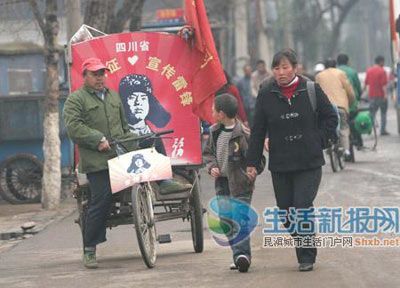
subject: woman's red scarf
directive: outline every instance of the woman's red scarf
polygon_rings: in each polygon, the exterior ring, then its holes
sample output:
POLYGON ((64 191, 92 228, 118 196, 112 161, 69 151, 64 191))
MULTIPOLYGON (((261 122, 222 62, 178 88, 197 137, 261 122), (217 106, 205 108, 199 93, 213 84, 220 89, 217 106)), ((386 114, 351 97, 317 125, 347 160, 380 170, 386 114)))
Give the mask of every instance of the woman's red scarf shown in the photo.
POLYGON ((296 75, 293 79, 289 84, 283 86, 279 86, 280 89, 283 95, 289 99, 293 96, 295 91, 299 84, 299 77, 296 75))

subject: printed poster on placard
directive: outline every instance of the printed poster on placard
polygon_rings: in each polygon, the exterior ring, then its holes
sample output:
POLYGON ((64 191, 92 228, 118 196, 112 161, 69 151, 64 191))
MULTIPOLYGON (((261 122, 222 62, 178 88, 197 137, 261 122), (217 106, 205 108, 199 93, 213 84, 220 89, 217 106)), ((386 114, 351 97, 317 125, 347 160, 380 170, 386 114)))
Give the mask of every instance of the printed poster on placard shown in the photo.
POLYGON ((71 80, 71 90, 74 91, 83 85, 81 66, 84 60, 91 57, 96 57, 102 60, 109 69, 107 73, 106 86, 111 89, 119 92, 131 131, 139 135, 145 134, 151 131, 155 132, 170 129, 174 130, 173 134, 166 135, 163 141, 166 152, 174 165, 197 165, 202 163, 199 118, 192 113, 193 96, 192 91, 192 80, 203 58, 186 42, 178 36, 173 34, 151 32, 125 33, 109 35, 71 45, 72 63, 70 72, 71 80))

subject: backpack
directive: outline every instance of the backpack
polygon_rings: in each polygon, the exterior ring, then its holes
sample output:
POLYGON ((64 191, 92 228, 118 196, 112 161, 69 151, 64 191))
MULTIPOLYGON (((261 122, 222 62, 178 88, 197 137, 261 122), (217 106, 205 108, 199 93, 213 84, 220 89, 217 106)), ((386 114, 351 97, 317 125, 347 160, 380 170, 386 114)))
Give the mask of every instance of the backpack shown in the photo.
POLYGON ((307 92, 312 108, 314 112, 315 113, 316 113, 317 105, 316 92, 315 87, 315 83, 312 81, 308 81, 306 82, 307 88, 307 92))
MULTIPOLYGON (((313 112, 317 114, 317 100, 316 96, 315 83, 312 81, 308 81, 306 82, 307 88, 307 94, 312 107, 313 112)), ((336 135, 330 135, 328 141, 324 140, 322 144, 324 150, 330 147, 332 143, 336 143, 338 139, 338 132, 340 120, 339 113, 338 115, 338 128, 336 132, 336 135)), ((336 108, 335 111, 337 110, 336 108)))

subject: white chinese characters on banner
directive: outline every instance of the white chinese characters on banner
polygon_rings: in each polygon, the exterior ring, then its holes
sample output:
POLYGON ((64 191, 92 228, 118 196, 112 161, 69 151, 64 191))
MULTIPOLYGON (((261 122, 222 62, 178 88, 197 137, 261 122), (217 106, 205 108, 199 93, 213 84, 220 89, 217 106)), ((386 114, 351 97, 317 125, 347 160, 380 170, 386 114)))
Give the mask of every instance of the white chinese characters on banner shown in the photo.
POLYGON ((181 138, 175 138, 172 147, 173 149, 171 155, 174 158, 182 157, 184 153, 184 139, 183 137, 181 138))
POLYGON ((115 46, 116 51, 117 53, 128 52, 136 52, 138 51, 145 52, 149 51, 150 47, 150 42, 144 40, 144 41, 137 42, 139 41, 123 42, 117 42, 115 46))

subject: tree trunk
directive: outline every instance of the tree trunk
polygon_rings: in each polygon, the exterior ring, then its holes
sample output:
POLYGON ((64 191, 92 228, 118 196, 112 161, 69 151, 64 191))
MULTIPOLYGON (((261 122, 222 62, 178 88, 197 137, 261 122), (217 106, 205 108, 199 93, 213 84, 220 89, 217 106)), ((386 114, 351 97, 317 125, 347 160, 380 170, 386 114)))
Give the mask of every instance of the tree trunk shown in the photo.
POLYGON ((142 21, 142 16, 143 8, 145 0, 137 0, 137 2, 131 14, 130 21, 129 31, 138 31, 141 29, 142 21))
POLYGON ((45 39, 45 58, 47 77, 46 88, 46 92, 44 120, 44 141, 43 145, 44 157, 44 162, 42 200, 42 206, 46 209, 54 209, 58 207, 60 203, 61 187, 61 160, 59 129, 59 88, 58 71, 59 53, 57 45, 57 37, 59 29, 59 25, 57 17, 57 1, 46 0, 45 25, 44 37, 45 39))
POLYGON ((84 24, 85 24, 105 33, 109 33, 108 29, 110 24, 111 18, 114 12, 116 0, 87 0, 84 18, 84 24))
POLYGON ((80 12, 81 2, 80 0, 69 0, 65 2, 66 8, 67 29, 67 36, 68 42, 72 37, 78 30, 81 27, 82 23, 82 17, 80 12))
POLYGON ((57 17, 57 1, 50 0, 46 0, 46 9, 44 18, 40 13, 36 0, 29 0, 35 18, 43 34, 45 44, 44 45, 46 70, 47 74, 46 89, 46 95, 44 107, 44 140, 43 144, 44 162, 42 185, 42 207, 46 209, 54 209, 58 207, 60 203, 61 187, 61 160, 59 130, 59 113, 58 109, 59 101, 59 88, 58 71, 59 53, 57 45, 57 37, 59 30, 59 25, 57 17))
POLYGON ((351 9, 358 1, 359 0, 348 0, 343 6, 340 10, 339 18, 337 22, 335 24, 332 31, 331 38, 329 39, 331 39, 328 52, 329 52, 328 56, 336 55, 337 53, 338 44, 340 39, 340 33, 342 25, 344 22, 351 9))
POLYGON ((112 13, 109 23, 109 27, 106 29, 111 33, 116 33, 121 32, 128 28, 127 26, 131 13, 132 9, 136 4, 137 0, 125 0, 122 6, 115 15, 113 14, 112 13))
POLYGON ((88 25, 101 31, 107 33, 118 33, 128 29, 131 31, 136 31, 140 29, 141 25, 142 11, 145 0, 125 0, 119 10, 115 14, 116 0, 88 0, 86 5, 84 21, 84 24, 88 25))

